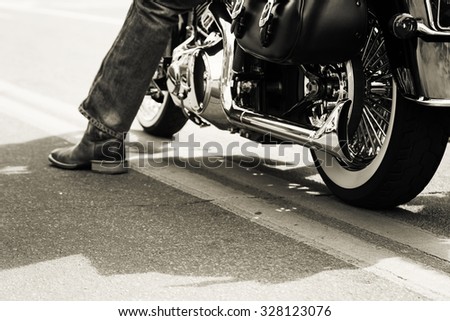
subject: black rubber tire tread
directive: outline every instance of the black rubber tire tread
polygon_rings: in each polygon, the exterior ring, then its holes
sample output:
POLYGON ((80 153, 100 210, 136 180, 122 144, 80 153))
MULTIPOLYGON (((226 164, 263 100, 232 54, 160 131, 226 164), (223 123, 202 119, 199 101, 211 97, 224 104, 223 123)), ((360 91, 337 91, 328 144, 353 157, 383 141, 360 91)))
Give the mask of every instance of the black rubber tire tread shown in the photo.
POLYGON ((180 108, 175 105, 169 96, 165 102, 165 106, 163 106, 164 109, 159 118, 152 126, 145 127, 141 122, 141 125, 145 132, 151 135, 160 137, 165 138, 170 138, 176 133, 180 131, 186 123, 188 119, 180 108))
MULTIPOLYGON (((370 180, 360 187, 353 189, 345 189, 332 182, 318 165, 318 170, 330 190, 337 196, 351 205, 372 209, 382 209, 394 207, 409 201, 418 195, 427 185, 436 171, 441 161, 448 142, 449 111, 418 106, 416 104, 399 97, 397 103, 397 108, 393 131, 387 152, 379 168, 370 180)), ((317 167, 318 162, 313 152, 317 167)))

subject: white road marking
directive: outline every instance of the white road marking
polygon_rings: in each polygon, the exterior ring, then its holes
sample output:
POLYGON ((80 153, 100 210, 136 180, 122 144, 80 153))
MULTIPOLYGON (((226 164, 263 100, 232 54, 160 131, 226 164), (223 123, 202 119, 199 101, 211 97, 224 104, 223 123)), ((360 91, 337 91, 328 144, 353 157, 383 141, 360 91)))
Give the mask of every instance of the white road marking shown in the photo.
POLYGON ((102 9, 121 8, 128 7, 132 0, 117 0, 113 1, 109 0, 102 1, 96 0, 95 1, 89 0, 82 1, 78 0, 77 2, 69 1, 71 2, 55 1, 50 3, 52 7, 62 8, 71 10, 74 9, 82 10, 87 9, 102 9))
POLYGON ((0 19, 7 20, 11 20, 13 19, 13 15, 4 13, 0 13, 0 19))
POLYGON ((86 125, 86 120, 77 112, 76 107, 63 102, 19 87, 13 84, 0 80, 0 113, 17 119, 43 131, 53 135, 60 135, 79 131, 84 129, 86 125))
POLYGON ((0 9, 16 11, 26 13, 38 14, 57 17, 60 18, 66 18, 106 24, 118 26, 122 25, 124 20, 120 19, 103 16, 88 14, 84 13, 65 10, 46 8, 42 8, 36 7, 27 3, 22 4, 4 3, 0 3, 0 9))
POLYGON ((7 167, 0 168, 0 175, 12 175, 25 174, 29 174, 31 173, 28 168, 28 166, 5 166, 7 167))

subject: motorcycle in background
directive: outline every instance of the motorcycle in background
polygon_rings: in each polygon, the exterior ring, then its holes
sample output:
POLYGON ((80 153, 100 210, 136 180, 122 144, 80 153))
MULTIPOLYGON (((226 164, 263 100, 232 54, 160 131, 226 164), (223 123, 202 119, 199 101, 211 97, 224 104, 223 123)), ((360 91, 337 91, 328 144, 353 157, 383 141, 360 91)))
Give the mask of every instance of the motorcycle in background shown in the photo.
POLYGON ((211 124, 220 129, 242 134, 261 143, 268 134, 280 142, 289 142, 309 147, 317 169, 329 189, 339 198, 352 205, 375 209, 393 207, 411 200, 421 192, 432 178, 444 154, 450 131, 450 3, 445 0, 396 0, 388 1, 366 0, 214 0, 198 6, 180 18, 180 25, 173 33, 166 57, 161 62, 138 114, 138 119, 146 132, 157 136, 170 137, 181 129, 189 118, 198 124, 211 124))

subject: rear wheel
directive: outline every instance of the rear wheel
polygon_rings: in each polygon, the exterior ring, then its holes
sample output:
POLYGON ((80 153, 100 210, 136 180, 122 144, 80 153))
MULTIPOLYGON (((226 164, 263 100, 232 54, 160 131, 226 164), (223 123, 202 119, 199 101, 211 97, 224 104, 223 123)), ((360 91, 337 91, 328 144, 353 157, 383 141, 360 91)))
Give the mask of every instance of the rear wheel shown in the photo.
POLYGON ((382 33, 373 16, 370 33, 360 59, 349 62, 345 65, 347 93, 347 97, 353 100, 352 113, 344 123, 348 126, 347 135, 342 142, 342 146, 351 161, 345 165, 328 154, 318 151, 312 152, 315 163, 322 178, 333 193, 343 200, 353 205, 370 208, 384 208, 396 206, 410 200, 420 193, 432 178, 439 165, 446 147, 448 136, 446 128, 439 111, 422 107, 411 101, 404 99, 399 93, 392 75, 382 33))

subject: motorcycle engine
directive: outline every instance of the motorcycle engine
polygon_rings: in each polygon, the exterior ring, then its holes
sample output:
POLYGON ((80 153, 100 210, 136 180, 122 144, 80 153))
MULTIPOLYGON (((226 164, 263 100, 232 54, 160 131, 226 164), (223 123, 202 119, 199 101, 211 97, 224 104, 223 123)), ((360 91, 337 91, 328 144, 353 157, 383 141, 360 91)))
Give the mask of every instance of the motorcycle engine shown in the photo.
POLYGON ((222 64, 223 54, 221 42, 221 37, 217 34, 211 33, 202 45, 191 44, 192 38, 174 50, 173 61, 168 69, 168 78, 167 85, 172 98, 175 104, 196 114, 201 115, 211 103, 219 103, 214 100, 220 99, 220 82, 222 70, 222 64))
MULTIPOLYGON (((176 105, 222 129, 230 129, 230 124, 224 111, 223 100, 223 70, 230 61, 224 61, 224 42, 220 31, 215 28, 213 17, 206 9, 197 23, 198 38, 191 37, 177 47, 173 52, 172 62, 167 71, 167 87, 172 99, 176 105)), ((231 81, 231 97, 236 107, 253 111, 262 114, 282 118, 289 110, 303 95, 303 89, 304 85, 298 68, 275 64, 255 58, 243 51, 240 47, 236 46, 232 62, 233 75, 231 81)), ((300 121, 301 116, 295 117, 290 113, 288 118, 292 121, 300 121)))
POLYGON ((259 114, 268 115, 279 118, 283 118, 288 114, 289 121, 302 121, 301 114, 294 114, 289 112, 292 107, 304 96, 304 88, 303 75, 298 67, 287 65, 280 65, 261 60, 250 55, 245 52, 238 46, 235 52, 235 57, 233 65, 234 79, 233 97, 236 105, 241 108, 250 110, 259 114))

